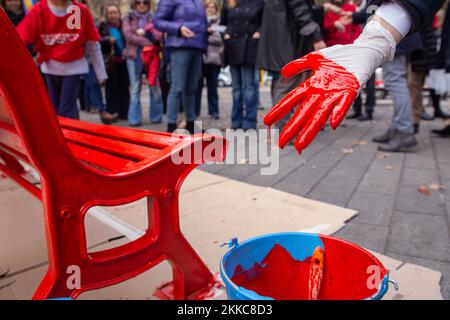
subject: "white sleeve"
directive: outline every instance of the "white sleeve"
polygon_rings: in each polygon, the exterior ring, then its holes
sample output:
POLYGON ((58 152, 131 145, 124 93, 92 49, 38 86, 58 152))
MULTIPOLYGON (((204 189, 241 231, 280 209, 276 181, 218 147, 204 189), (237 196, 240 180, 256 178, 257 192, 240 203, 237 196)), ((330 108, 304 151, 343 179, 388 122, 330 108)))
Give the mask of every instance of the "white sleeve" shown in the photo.
POLYGON ((406 9, 396 1, 382 4, 376 11, 376 15, 382 18, 387 22, 393 27, 404 37, 408 34, 411 29, 412 25, 412 19, 410 15, 406 9))
POLYGON ((87 52, 90 57, 97 79, 99 82, 107 79, 108 77, 106 71, 105 65, 99 42, 89 41, 88 40, 86 47, 87 52))

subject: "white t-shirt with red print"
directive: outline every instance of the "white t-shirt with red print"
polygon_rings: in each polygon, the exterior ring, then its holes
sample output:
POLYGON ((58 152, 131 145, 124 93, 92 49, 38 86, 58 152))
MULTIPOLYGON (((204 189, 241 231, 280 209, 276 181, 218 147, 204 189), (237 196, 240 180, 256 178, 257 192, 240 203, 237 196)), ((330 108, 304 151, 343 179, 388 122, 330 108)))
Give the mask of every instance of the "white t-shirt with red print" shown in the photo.
MULTIPOLYGON (((48 0, 43 0, 35 5, 23 20, 17 27, 17 30, 24 41, 28 44, 33 44, 38 54, 38 62, 43 73, 58 75, 69 75, 84 74, 88 72, 88 64, 85 58, 86 49, 90 51, 95 55, 101 55, 99 43, 100 36, 89 11, 83 4, 73 1, 71 5, 79 7, 76 11, 66 12, 51 5, 48 0), (74 14, 79 14, 79 25, 71 25, 68 21, 74 14)), ((96 66, 97 79, 104 80, 106 77, 106 73, 102 74, 101 66, 96 66)))

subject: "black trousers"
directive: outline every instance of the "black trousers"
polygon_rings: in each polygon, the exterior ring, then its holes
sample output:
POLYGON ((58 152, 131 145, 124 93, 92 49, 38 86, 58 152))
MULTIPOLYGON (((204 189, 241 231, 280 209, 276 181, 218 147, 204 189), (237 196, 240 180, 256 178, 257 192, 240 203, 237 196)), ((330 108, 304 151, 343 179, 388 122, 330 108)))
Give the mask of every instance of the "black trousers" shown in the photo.
MULTIPOLYGON (((373 113, 376 104, 375 85, 375 75, 373 75, 368 81, 365 89, 366 93, 365 112, 370 115, 373 113)), ((355 100, 354 104, 353 105, 353 109, 355 113, 360 114, 362 113, 362 108, 363 102, 360 94, 355 100)))
POLYGON ((120 63, 114 62, 114 71, 108 74, 108 78, 105 85, 106 104, 106 108, 107 112, 112 114, 117 113, 120 119, 127 119, 128 115, 128 111, 130 98, 129 87, 129 79, 127 67, 126 62, 120 63))

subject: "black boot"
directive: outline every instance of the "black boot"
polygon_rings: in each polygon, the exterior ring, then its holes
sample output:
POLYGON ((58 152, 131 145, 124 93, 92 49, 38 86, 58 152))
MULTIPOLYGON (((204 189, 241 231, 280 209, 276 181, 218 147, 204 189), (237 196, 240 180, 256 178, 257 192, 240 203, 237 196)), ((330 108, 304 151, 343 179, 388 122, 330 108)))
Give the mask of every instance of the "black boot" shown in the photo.
POLYGON ((373 120, 373 118, 372 113, 367 113, 367 112, 358 117, 358 120, 361 121, 369 121, 373 120))
POLYGON ((420 124, 414 124, 414 134, 418 134, 420 130, 420 124))
POLYGON ((186 130, 192 135, 196 132, 194 132, 195 130, 195 125, 194 121, 187 121, 186 124, 186 130))
POLYGON ((176 124, 168 123, 167 132, 170 133, 174 132, 177 128, 177 125, 176 124))
POLYGON ((192 135, 197 134, 204 133, 204 132, 201 128, 196 125, 195 126, 195 121, 187 121, 186 124, 186 130, 192 135))
POLYGON ((350 114, 345 118, 350 120, 353 119, 357 119, 362 115, 361 112, 354 112, 350 114))
POLYGON ((435 111, 434 116, 435 118, 448 119, 450 118, 450 115, 444 112, 443 112, 441 108, 436 108, 435 111))
POLYGON ((438 130, 432 130, 432 134, 433 133, 441 137, 445 137, 446 138, 450 137, 450 125, 448 125, 442 129, 438 130))
POLYGON ((388 144, 378 146, 378 150, 380 151, 387 152, 401 152, 405 151, 410 148, 417 146, 417 141, 413 133, 409 134, 394 130, 394 133, 391 140, 388 144))

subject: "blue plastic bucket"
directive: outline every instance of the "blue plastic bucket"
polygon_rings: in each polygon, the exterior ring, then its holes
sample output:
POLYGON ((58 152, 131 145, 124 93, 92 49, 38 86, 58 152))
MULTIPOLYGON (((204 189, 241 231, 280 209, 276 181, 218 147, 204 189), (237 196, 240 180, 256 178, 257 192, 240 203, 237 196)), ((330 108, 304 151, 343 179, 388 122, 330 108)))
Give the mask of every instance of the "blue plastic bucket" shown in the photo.
MULTIPOLYGON (((397 289, 395 282, 389 279, 389 272, 376 257, 366 250, 347 241, 327 236, 303 233, 279 233, 256 237, 240 243, 234 238, 228 243, 230 250, 223 256, 220 266, 220 274, 226 286, 228 298, 232 300, 273 300, 275 289, 267 288, 258 292, 252 290, 244 284, 240 286, 231 280, 244 271, 251 276, 248 277, 250 283, 260 271, 267 267, 265 258, 270 254, 275 246, 288 252, 293 261, 310 261, 315 250, 319 247, 323 250, 323 277, 318 296, 319 300, 379 300, 384 296, 388 289, 389 282, 394 283, 397 289)), ((298 283, 302 286, 308 286, 308 279, 298 283)), ((274 275, 274 277, 282 277, 283 271, 274 275)), ((282 283, 272 278, 270 283, 282 283)), ((288 289, 277 287, 277 291, 288 289)), ((293 299, 287 296, 280 299, 293 299)))

